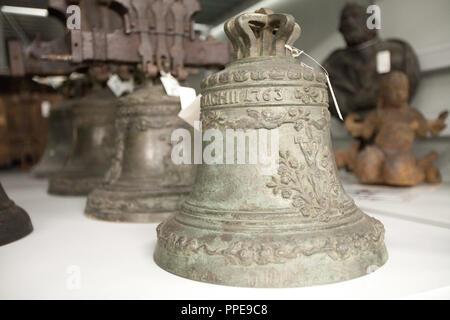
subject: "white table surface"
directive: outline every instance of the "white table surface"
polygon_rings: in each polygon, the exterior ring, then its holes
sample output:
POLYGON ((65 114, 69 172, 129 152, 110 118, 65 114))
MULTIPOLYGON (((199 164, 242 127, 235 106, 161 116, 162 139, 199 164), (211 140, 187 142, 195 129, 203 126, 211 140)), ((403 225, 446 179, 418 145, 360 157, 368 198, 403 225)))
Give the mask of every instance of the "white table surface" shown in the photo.
POLYGON ((353 194, 359 190, 354 199, 366 212, 382 221, 386 229, 386 243, 389 254, 389 261, 375 272, 363 277, 340 283, 304 288, 274 289, 259 289, 228 287, 192 281, 171 274, 159 268, 153 261, 153 252, 156 242, 156 224, 136 224, 95 221, 85 217, 83 213, 86 198, 49 196, 46 192, 47 181, 30 178, 26 173, 12 172, 0 172, 0 179, 9 196, 30 214, 35 230, 29 236, 13 243, 0 247, 0 299, 227 299, 398 299, 450 299, 450 185, 422 186, 412 189, 391 189, 366 187, 349 182, 344 185, 353 194), (71 276, 68 272, 73 265, 80 269, 80 289, 69 289, 67 283, 71 276))

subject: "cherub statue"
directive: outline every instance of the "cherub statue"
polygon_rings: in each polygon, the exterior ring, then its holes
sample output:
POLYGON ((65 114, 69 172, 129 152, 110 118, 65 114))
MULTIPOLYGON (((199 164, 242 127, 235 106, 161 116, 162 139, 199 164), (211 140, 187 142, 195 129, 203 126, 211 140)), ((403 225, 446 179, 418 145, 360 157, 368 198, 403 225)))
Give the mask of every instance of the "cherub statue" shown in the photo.
POLYGON ((359 116, 353 112, 345 118, 345 126, 352 136, 360 139, 348 150, 337 150, 335 156, 338 167, 345 167, 354 172, 358 179, 364 183, 384 184, 398 186, 414 186, 425 180, 428 183, 441 183, 441 176, 439 171, 433 163, 439 156, 434 150, 418 160, 411 153, 416 135, 421 138, 427 138, 429 134, 436 136, 446 127, 445 122, 448 112, 442 112, 436 120, 426 120, 420 112, 408 106, 409 84, 407 76, 403 72, 394 71, 383 76, 380 86, 380 93, 377 108, 369 113, 363 121, 359 121, 359 116), (367 144, 361 149, 361 141, 367 144))

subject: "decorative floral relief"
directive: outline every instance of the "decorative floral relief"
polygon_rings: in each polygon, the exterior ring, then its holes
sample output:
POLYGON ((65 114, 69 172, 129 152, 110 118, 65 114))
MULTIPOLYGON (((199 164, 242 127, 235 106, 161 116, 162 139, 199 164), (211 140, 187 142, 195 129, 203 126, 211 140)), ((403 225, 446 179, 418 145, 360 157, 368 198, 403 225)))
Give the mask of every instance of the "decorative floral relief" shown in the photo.
POLYGON ((201 83, 201 88, 212 87, 218 84, 226 84, 234 82, 238 83, 247 81, 250 79, 254 81, 271 80, 299 80, 303 79, 309 81, 313 81, 315 80, 320 83, 326 83, 326 78, 324 72, 317 72, 306 67, 301 67, 293 70, 278 70, 276 69, 264 71, 253 71, 247 70, 227 71, 227 70, 216 73, 204 78, 201 83))
POLYGON ((234 81, 239 82, 243 82, 247 80, 248 78, 248 73, 250 72, 243 70, 238 70, 240 71, 236 71, 232 72, 234 81))
POLYGON ((331 217, 343 215, 345 203, 351 199, 343 192, 339 181, 336 174, 332 156, 329 149, 324 146, 320 135, 314 135, 312 128, 323 129, 327 124, 329 120, 329 114, 324 112, 323 117, 317 121, 312 121, 308 118, 296 122, 294 129, 301 134, 293 138, 295 143, 298 145, 305 161, 300 161, 294 158, 289 151, 280 152, 278 175, 271 177, 271 181, 265 185, 272 189, 275 195, 280 195, 285 199, 291 200, 291 205, 305 217, 310 218, 317 218, 321 221, 328 221, 331 217))
POLYGON ((270 71, 269 76, 272 80, 283 80, 285 77, 285 71, 283 71, 274 69, 270 71))
POLYGON ((167 222, 160 224, 157 229, 158 239, 163 247, 171 251, 182 251, 183 254, 195 254, 203 252, 209 255, 219 255, 224 257, 228 263, 236 265, 238 264, 248 266, 254 264, 263 265, 271 263, 284 263, 289 259, 293 259, 302 255, 309 256, 318 253, 324 253, 334 260, 344 260, 357 255, 362 252, 369 251, 375 252, 383 242, 384 236, 384 227, 379 221, 373 218, 369 218, 372 226, 372 230, 365 233, 355 233, 350 235, 342 236, 319 237, 293 242, 287 242, 279 243, 275 241, 264 243, 260 241, 248 239, 229 243, 225 248, 215 248, 211 245, 203 243, 198 239, 189 239, 184 236, 180 236, 175 233, 168 231, 165 225, 167 222))
POLYGON ((222 83, 228 83, 229 81, 230 76, 228 72, 224 72, 219 75, 219 82, 222 83))
POLYGON ((257 129, 262 128, 269 129, 273 129, 288 123, 294 123, 294 128, 303 128, 304 121, 308 121, 315 127, 320 130, 324 128, 327 123, 325 119, 315 120, 310 120, 310 112, 302 108, 288 108, 281 111, 267 111, 269 110, 260 111, 252 109, 246 109, 247 117, 229 121, 228 116, 225 112, 217 111, 205 111, 201 113, 201 118, 204 128, 215 128, 224 127, 234 129, 250 129, 248 128, 257 129))
POLYGON ((280 152, 278 176, 272 176, 271 180, 266 186, 272 189, 275 195, 280 195, 285 199, 291 200, 291 205, 305 217, 310 218, 318 218, 322 221, 328 221, 331 217, 344 214, 344 196, 340 190, 340 184, 335 174, 329 158, 329 152, 325 152, 319 160, 317 156, 320 143, 320 139, 315 139, 315 141, 306 143, 305 142, 297 141, 305 156, 306 163, 300 163, 290 155, 289 151, 284 152, 280 152))
POLYGON ((251 74, 251 79, 257 81, 267 79, 267 75, 265 71, 252 71, 251 74))
POLYGON ((297 88, 294 95, 298 99, 305 104, 316 103, 323 103, 323 100, 322 95, 327 96, 327 92, 326 92, 319 88, 315 87, 301 87, 297 88))

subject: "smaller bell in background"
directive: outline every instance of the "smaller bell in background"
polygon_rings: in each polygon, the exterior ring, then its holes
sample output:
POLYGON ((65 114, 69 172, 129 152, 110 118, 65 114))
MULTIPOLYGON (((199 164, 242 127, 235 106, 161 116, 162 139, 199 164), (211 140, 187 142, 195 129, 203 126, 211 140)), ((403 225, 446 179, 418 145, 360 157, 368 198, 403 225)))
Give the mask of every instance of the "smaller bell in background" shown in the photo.
POLYGON ((73 98, 56 104, 51 107, 49 118, 49 130, 46 147, 45 151, 38 164, 32 170, 32 175, 37 178, 49 178, 51 177, 62 169, 70 154, 72 143, 72 120, 73 116, 72 111, 79 102, 79 99, 73 98))
POLYGON ((102 182, 105 175, 111 163, 114 153, 115 130, 114 125, 117 99, 109 89, 100 89, 93 92, 79 100, 79 104, 73 109, 73 141, 70 155, 64 167, 50 179, 48 193, 58 195, 71 195, 75 196, 86 195, 102 182))
MULTIPOLYGON (((218 138, 213 141, 226 150, 226 158, 236 159, 234 140, 229 141, 226 133, 245 130, 255 133, 255 140, 238 154, 246 158, 256 154, 255 148, 267 145, 267 141, 256 138, 256 130, 277 132, 278 147, 270 150, 280 156, 273 163, 273 170, 269 175, 264 164, 225 162, 223 153, 216 153, 218 163, 198 166, 195 183, 190 194, 182 204, 178 212, 157 227, 158 241, 154 256, 156 263, 165 270, 190 279, 224 285, 255 287, 285 287, 308 286, 342 281, 365 275, 385 263, 388 257, 384 241, 384 228, 381 222, 364 214, 345 191, 339 179, 332 150, 326 74, 314 70, 293 57, 286 47, 293 44, 300 34, 300 28, 291 15, 274 13, 265 8, 252 14, 243 14, 226 22, 225 30, 235 49, 237 59, 228 64, 225 69, 209 76, 203 82, 201 105, 202 131, 212 129, 217 136, 227 137, 225 143, 218 138)), ((212 149, 207 144, 203 151, 212 149)))
POLYGON ((89 195, 85 212, 89 216, 99 219, 114 221, 145 222, 159 222, 178 209, 180 201, 190 192, 194 177, 195 165, 174 165, 171 159, 171 132, 178 128, 188 128, 187 124, 177 116, 181 108, 179 98, 168 96, 160 83, 155 85, 149 80, 143 86, 127 96, 120 99, 117 115, 116 126, 116 154, 111 167, 106 176, 106 181, 89 195))
POLYGON ((14 202, 9 199, 0 183, 0 246, 4 245, 22 238, 26 236, 32 232, 33 228, 31 221, 27 213, 21 208, 14 204, 14 202))

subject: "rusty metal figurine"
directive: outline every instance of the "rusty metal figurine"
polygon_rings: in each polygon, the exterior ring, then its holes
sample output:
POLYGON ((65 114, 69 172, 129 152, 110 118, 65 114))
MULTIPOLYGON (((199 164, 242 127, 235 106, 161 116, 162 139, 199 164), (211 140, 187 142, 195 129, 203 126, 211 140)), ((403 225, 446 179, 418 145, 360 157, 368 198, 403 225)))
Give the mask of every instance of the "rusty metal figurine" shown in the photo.
MULTIPOLYGON (((323 73, 312 70, 293 57, 285 46, 292 45, 300 35, 300 28, 291 15, 274 13, 266 8, 251 14, 243 14, 225 23, 225 30, 235 49, 236 57, 224 70, 208 76, 203 82, 201 108, 202 130, 217 129, 225 136, 226 130, 277 129, 279 134, 279 155, 278 168, 268 176, 264 166, 259 164, 206 164, 199 166, 193 190, 176 214, 158 226, 158 241, 154 256, 156 263, 165 270, 190 279, 225 285, 256 287, 298 287, 342 281, 365 275, 372 269, 383 265, 388 258, 384 242, 384 229, 381 223, 363 213, 344 190, 338 178, 331 143, 326 78, 323 73)), ((250 150, 245 150, 245 158, 250 157, 250 150)))
POLYGON ((407 76, 403 72, 395 71, 383 76, 380 87, 380 94, 377 109, 369 113, 363 121, 359 121, 359 116, 355 113, 349 114, 345 121, 345 126, 353 137, 362 139, 368 144, 360 151, 360 141, 355 142, 350 151, 336 150, 336 160, 339 167, 347 167, 354 172, 358 179, 363 183, 384 184, 396 186, 411 186, 416 185, 424 181, 428 183, 441 183, 441 178, 438 168, 432 163, 437 159, 438 155, 434 150, 420 159, 416 159, 411 153, 416 135, 421 138, 427 138, 429 134, 436 136, 446 127, 445 122, 448 112, 442 112, 436 120, 426 120, 420 112, 408 106, 409 85, 407 76))
POLYGON ((22 238, 26 236, 33 231, 33 227, 31 221, 27 213, 21 208, 14 204, 14 202, 9 199, 0 183, 0 246, 4 245, 22 238))

